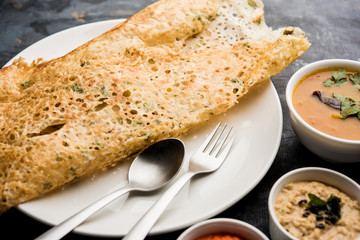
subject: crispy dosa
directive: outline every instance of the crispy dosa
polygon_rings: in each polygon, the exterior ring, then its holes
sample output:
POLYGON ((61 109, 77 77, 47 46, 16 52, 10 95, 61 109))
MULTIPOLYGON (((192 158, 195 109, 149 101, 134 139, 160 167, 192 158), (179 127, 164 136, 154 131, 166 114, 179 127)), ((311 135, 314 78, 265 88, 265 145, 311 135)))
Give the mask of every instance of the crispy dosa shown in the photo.
POLYGON ((297 28, 286 28, 273 30, 267 26, 264 20, 263 3, 257 0, 162 0, 149 6, 120 24, 62 57, 47 61, 35 61, 29 64, 20 58, 11 65, 0 70, 0 190, 1 196, 0 213, 23 202, 36 198, 74 180, 135 156, 140 151, 154 142, 169 137, 176 137, 213 116, 224 112, 236 104, 238 100, 259 83, 267 81, 304 53, 310 45, 303 32, 297 28))

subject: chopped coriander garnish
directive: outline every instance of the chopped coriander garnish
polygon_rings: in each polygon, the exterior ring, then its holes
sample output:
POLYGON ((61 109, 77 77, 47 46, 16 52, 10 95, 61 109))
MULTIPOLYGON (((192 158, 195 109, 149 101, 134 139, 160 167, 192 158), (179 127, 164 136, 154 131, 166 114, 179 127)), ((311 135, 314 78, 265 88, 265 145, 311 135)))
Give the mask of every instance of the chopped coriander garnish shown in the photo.
POLYGON ((349 76, 350 80, 354 83, 352 84, 360 84, 360 73, 356 73, 354 74, 349 76))
POLYGON ((283 35, 289 35, 293 33, 294 32, 294 28, 292 27, 286 27, 283 32, 283 35))
POLYGON ((110 96, 109 95, 109 91, 106 89, 105 85, 104 85, 100 87, 99 90, 102 95, 106 97, 110 96))
POLYGON ((258 19, 254 22, 259 25, 260 25, 262 21, 261 17, 260 19, 258 19))
POLYGON ((356 88, 358 88, 359 91, 360 89, 360 73, 356 73, 352 75, 349 75, 349 79, 353 82, 353 86, 354 84, 356 88))
POLYGON ((346 82, 348 77, 346 73, 346 70, 342 69, 344 70, 339 70, 339 72, 333 72, 331 78, 326 79, 323 83, 323 85, 328 87, 333 86, 337 86, 341 85, 346 82))
POLYGON ((90 65, 90 63, 87 59, 86 61, 81 60, 80 62, 80 66, 83 67, 86 65, 90 65))
POLYGON ((43 189, 45 190, 49 190, 53 187, 51 183, 49 182, 45 182, 43 185, 43 189))
POLYGON ((234 78, 229 81, 232 83, 232 84, 237 86, 240 85, 242 86, 244 83, 244 81, 240 78, 236 77, 238 78, 234 78))
POLYGON ((31 80, 29 80, 24 82, 20 85, 24 88, 27 88, 31 86, 31 80))
POLYGON ((75 170, 75 168, 74 167, 70 167, 70 170, 69 168, 71 175, 75 176, 76 175, 75 170))
POLYGON ((344 96, 340 94, 333 93, 333 96, 338 100, 341 102, 341 111, 340 113, 343 118, 354 115, 358 115, 357 116, 360 121, 360 107, 359 102, 349 97, 344 96))
POLYGON ((243 46, 247 48, 251 48, 251 47, 248 43, 244 43, 243 46))
POLYGON ((148 134, 144 140, 145 141, 150 141, 151 139, 151 134, 148 134))
POLYGON ((84 93, 84 91, 80 84, 77 83, 73 85, 72 88, 73 91, 79 93, 84 93))
POLYGON ((253 0, 248 0, 248 5, 254 8, 258 7, 257 6, 256 2, 253 0))

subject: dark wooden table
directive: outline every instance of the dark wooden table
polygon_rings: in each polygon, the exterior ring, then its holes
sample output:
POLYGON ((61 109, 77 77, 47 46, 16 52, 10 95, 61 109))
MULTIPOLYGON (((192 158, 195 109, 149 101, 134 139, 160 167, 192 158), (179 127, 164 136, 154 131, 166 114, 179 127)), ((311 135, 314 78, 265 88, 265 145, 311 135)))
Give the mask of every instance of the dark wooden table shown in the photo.
MULTIPOLYGON (((215 217, 223 217, 239 219, 252 224, 269 236, 267 200, 270 189, 276 180, 285 173, 296 168, 311 166, 318 166, 336 170, 347 175, 360 184, 360 163, 340 165, 326 162, 310 152, 299 142, 289 122, 289 115, 285 101, 285 90, 287 81, 294 72, 301 67, 316 60, 332 58, 344 58, 360 61, 360 0, 264 0, 266 23, 274 28, 291 25, 301 27, 306 33, 312 44, 311 48, 299 59, 278 75, 272 78, 280 98, 283 111, 284 124, 281 144, 277 155, 270 169, 263 179, 249 194, 232 206, 215 217)), ((57 32, 77 25, 111 19, 126 18, 132 15, 154 1, 140 0, 60 0, 1 0, 0 5, 0 67, 23 49, 43 38, 57 32)), ((49 227, 29 217, 14 208, 0 216, 0 239, 32 239, 46 231, 49 227)), ((161 239, 168 240, 177 238, 183 230, 166 234, 150 236, 146 239, 161 239)), ((70 234, 63 239, 97 239, 92 237, 74 234, 70 234)))

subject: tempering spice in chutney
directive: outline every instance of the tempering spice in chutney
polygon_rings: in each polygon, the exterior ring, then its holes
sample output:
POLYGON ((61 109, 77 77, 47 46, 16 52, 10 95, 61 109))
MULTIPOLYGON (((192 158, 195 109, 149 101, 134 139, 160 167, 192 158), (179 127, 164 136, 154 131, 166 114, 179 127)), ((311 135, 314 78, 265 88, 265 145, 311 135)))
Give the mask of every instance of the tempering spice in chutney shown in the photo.
POLYGON ((246 240, 244 239, 232 234, 221 233, 217 233, 215 234, 211 234, 200 237, 195 239, 196 240, 246 240))
POLYGON ((360 75, 359 71, 350 71, 340 68, 330 68, 317 71, 304 77, 302 80, 300 80, 293 93, 293 104, 296 111, 301 117, 305 121, 313 127, 324 133, 332 136, 349 140, 360 140, 360 75))

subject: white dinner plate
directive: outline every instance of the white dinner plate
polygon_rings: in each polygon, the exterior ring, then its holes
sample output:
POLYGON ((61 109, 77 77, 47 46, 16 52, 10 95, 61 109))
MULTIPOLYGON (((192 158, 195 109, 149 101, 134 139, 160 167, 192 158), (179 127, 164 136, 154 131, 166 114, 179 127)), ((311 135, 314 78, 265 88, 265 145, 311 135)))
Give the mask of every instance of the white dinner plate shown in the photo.
MULTIPOLYGON (((171 203, 153 228, 151 234, 163 233, 181 229, 189 226, 199 221, 213 216, 223 211, 241 199, 258 184, 270 167, 278 151, 282 132, 282 114, 281 107, 277 93, 272 83, 268 82, 255 89, 241 100, 236 106, 226 113, 215 117, 210 121, 192 130, 181 138, 186 146, 186 160, 196 150, 205 137, 219 121, 226 122, 236 127, 238 131, 237 138, 224 164, 214 173, 193 178, 179 193, 171 203)), ((105 194, 126 183, 127 174, 129 163, 122 163, 106 171, 68 185, 39 199, 22 204, 17 208, 26 214, 42 222, 52 225, 58 224, 74 213, 105 194)), ((78 227, 75 232, 87 235, 116 237, 125 235, 137 221, 156 200, 166 188, 153 193, 131 193, 110 204, 78 227)), ((112 20, 88 24, 68 29, 52 35, 30 46, 15 57, 23 56, 28 63, 37 58, 50 59, 62 56, 73 49, 114 26, 122 20, 112 20)))

